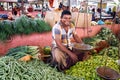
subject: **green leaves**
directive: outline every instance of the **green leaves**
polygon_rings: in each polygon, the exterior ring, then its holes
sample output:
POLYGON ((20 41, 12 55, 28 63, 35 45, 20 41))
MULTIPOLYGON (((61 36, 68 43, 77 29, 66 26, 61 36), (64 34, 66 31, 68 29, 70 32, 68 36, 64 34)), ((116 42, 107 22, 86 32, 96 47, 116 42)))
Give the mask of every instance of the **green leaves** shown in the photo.
POLYGON ((17 60, 12 57, 4 56, 6 57, 1 57, 0 60, 0 80, 80 80, 82 79, 66 75, 60 72, 56 72, 58 71, 54 68, 52 68, 47 64, 46 64, 39 60, 34 59, 28 62, 22 62, 17 60))
POLYGON ((12 22, 7 20, 3 20, 5 21, 0 22, 0 40, 5 41, 6 39, 10 39, 12 37, 10 36, 14 34, 14 33, 12 29, 13 25, 11 24, 12 22))
POLYGON ((96 42, 94 41, 101 40, 106 40, 109 44, 111 46, 118 46, 119 40, 118 39, 112 31, 113 30, 111 30, 108 28, 102 28, 99 33, 95 36, 90 38, 87 38, 83 39, 84 42, 90 44, 94 45, 92 44, 96 42))
POLYGON ((114 71, 119 71, 118 65, 119 66, 115 61, 115 60, 107 56, 91 56, 91 58, 89 60, 77 62, 74 66, 73 65, 70 69, 66 70, 66 74, 73 76, 80 77, 84 79, 82 80, 101 80, 103 79, 99 77, 96 72, 96 68, 100 66, 104 66, 111 67, 109 68, 116 70, 114 71), (107 60, 107 65, 106 63, 107 60))
POLYGON ((24 15, 22 16, 21 17, 16 19, 17 20, 12 21, 6 20, 0 22, 0 37, 1 35, 0 39, 1 41, 5 41, 10 39, 13 35, 17 35, 17 34, 21 35, 24 34, 28 34, 26 35, 36 32, 42 33, 41 32, 51 31, 52 28, 48 25, 45 21, 37 19, 35 20, 31 18, 29 18, 24 15))

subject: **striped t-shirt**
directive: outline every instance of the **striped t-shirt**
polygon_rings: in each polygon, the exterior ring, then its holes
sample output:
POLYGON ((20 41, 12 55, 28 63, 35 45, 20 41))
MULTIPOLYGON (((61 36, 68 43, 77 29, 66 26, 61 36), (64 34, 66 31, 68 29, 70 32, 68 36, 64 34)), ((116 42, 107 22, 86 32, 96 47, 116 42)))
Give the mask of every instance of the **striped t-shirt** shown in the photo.
POLYGON ((59 22, 53 26, 52 31, 52 36, 53 42, 52 43, 54 47, 57 47, 56 43, 54 39, 55 39, 55 35, 58 34, 56 35, 60 35, 60 37, 62 44, 66 46, 67 47, 69 47, 71 43, 71 42, 73 39, 73 33, 75 33, 75 28, 73 24, 70 24, 72 25, 68 28, 68 32, 66 33, 65 29, 61 27, 60 22, 59 22))

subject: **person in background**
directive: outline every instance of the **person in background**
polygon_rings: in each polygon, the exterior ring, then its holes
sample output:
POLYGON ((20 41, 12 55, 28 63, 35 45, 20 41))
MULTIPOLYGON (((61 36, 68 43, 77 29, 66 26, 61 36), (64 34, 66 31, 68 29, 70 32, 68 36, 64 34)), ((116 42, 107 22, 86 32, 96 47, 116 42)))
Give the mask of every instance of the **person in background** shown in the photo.
POLYGON ((112 15, 112 11, 110 7, 109 10, 108 9, 107 14, 112 15))
POLYGON ((7 14, 8 16, 9 21, 10 20, 14 20, 14 18, 12 12, 8 12, 7 14))
POLYGON ((62 11, 62 7, 63 5, 61 1, 57 9, 55 9, 56 13, 58 11, 62 11))
POLYGON ((73 65, 79 60, 78 55, 76 55, 73 51, 72 53, 71 46, 72 42, 82 43, 82 41, 78 36, 75 30, 75 28, 73 24, 71 22, 71 12, 67 10, 64 10, 61 14, 60 21, 55 24, 52 29, 52 40, 53 38, 52 47, 52 65, 53 63, 56 67, 57 65, 58 70, 62 71, 69 68, 69 67, 73 65))
POLYGON ((116 15, 116 7, 113 7, 112 13, 113 21, 115 19, 116 15))
POLYGON ((69 10, 70 8, 68 4, 68 2, 64 2, 62 6, 62 10, 69 10))
POLYGON ((63 5, 60 1, 59 7, 56 9, 54 10, 57 11, 61 11, 62 12, 64 10, 69 10, 69 6, 67 2, 64 2, 63 5))
POLYGON ((92 21, 95 21, 95 8, 93 8, 92 11, 92 21))
POLYGON ((46 4, 46 11, 50 10, 49 9, 48 4, 46 4))
POLYGON ((59 7, 60 8, 62 8, 62 4, 63 6, 62 2, 60 2, 59 7))
POLYGON ((4 8, 2 4, 0 7, 0 11, 4 11, 4 8))
POLYGON ((101 10, 102 9, 98 8, 96 14, 97 17, 100 17, 101 10))
POLYGON ((12 13, 13 15, 17 15, 17 6, 16 6, 12 9, 12 13))
POLYGON ((64 4, 60 3, 58 8, 53 11, 57 12, 58 15, 56 16, 59 18, 55 18, 55 23, 56 23, 60 20, 60 16, 62 12, 62 11, 67 10, 69 10, 69 6, 67 2, 62 3, 64 4))
POLYGON ((119 12, 118 10, 117 15, 120 19, 120 11, 119 12))

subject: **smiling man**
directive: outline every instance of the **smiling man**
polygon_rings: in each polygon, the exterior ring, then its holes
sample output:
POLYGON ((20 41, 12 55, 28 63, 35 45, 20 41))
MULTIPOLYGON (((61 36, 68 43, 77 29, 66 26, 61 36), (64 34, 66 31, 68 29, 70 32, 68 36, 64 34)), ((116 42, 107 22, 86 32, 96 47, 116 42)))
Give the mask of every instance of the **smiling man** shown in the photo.
POLYGON ((56 63, 58 70, 64 70, 68 68, 74 64, 78 61, 78 56, 74 53, 72 52, 71 45, 73 40, 78 43, 82 43, 82 41, 78 36, 76 33, 74 25, 71 23, 71 12, 67 10, 64 10, 61 15, 60 21, 56 23, 53 27, 52 32, 52 36, 53 40, 52 45, 52 56, 53 58, 52 63, 56 63))

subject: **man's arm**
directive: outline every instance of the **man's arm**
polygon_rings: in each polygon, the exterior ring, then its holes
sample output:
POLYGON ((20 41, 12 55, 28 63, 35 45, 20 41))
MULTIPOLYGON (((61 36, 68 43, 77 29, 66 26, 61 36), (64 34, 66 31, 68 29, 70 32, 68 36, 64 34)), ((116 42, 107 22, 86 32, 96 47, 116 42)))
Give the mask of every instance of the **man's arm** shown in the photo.
POLYGON ((73 37, 77 43, 82 43, 83 41, 82 42, 81 37, 80 39, 76 32, 74 32, 73 35, 73 37))

